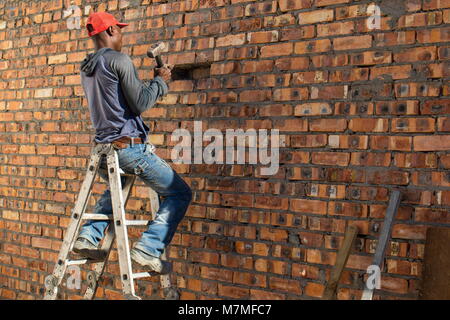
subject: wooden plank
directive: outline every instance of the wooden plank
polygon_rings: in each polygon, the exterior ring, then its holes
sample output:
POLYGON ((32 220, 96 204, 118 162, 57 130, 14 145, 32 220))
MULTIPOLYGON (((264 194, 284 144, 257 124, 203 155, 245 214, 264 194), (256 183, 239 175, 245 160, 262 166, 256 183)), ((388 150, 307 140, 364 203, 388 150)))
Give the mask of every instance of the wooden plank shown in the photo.
MULTIPOLYGON (((400 191, 396 190, 393 190, 390 199, 383 225, 377 245, 374 257, 372 264, 374 266, 378 266, 381 271, 387 245, 389 240, 391 236, 392 226, 394 221, 395 215, 398 209, 400 201, 400 191)), ((365 287, 361 300, 372 300, 374 292, 374 289, 368 287, 366 280, 365 287)))
POLYGON ((330 278, 327 284, 322 297, 323 300, 329 300, 334 299, 336 292, 337 287, 343 271, 345 267, 358 232, 357 226, 349 226, 345 234, 343 244, 338 253, 335 264, 331 272, 330 278))
POLYGON ((423 300, 450 300, 450 228, 430 227, 427 231, 423 269, 423 276, 422 283, 419 295, 419 298, 423 300))

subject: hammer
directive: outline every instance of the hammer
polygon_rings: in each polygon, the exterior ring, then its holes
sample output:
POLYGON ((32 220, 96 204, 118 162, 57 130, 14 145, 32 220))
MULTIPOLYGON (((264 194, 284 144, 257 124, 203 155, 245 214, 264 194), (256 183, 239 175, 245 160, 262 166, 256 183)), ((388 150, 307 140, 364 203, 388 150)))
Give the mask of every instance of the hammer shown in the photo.
POLYGON ((158 43, 154 44, 149 48, 147 52, 147 56, 151 58, 155 58, 157 63, 157 67, 160 68, 164 66, 163 62, 160 55, 166 47, 163 41, 158 43))

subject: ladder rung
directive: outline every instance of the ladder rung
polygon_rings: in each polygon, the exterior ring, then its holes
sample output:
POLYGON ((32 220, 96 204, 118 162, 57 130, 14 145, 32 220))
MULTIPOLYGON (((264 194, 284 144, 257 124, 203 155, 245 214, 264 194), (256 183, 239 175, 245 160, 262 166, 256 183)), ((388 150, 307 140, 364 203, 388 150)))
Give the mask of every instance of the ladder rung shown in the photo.
MULTIPOLYGON (((82 219, 89 220, 113 220, 113 215, 100 214, 90 213, 84 213, 82 219)), ((149 221, 147 220, 126 220, 125 223, 127 225, 136 225, 134 226, 148 225, 149 221)))
POLYGON ((133 279, 148 277, 151 277, 159 274, 151 272, 142 272, 140 273, 133 273, 132 276, 133 279))
POLYGON ((113 215, 100 214, 94 213, 85 213, 82 215, 82 219, 97 220, 113 220, 113 215))
POLYGON ((149 221, 147 220, 126 220, 126 222, 125 222, 127 226, 131 226, 132 225, 137 226, 148 225, 149 221))
POLYGON ((74 260, 67 260, 66 264, 67 266, 74 265, 79 265, 93 263, 103 262, 105 260, 97 259, 78 259, 74 260))

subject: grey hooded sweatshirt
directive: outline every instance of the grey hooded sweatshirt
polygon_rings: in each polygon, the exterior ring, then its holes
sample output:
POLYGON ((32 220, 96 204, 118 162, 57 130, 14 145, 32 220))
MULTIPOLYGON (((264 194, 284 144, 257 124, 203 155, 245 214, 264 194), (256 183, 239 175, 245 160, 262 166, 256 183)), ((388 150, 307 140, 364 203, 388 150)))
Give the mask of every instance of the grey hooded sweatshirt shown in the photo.
POLYGON ((161 77, 157 76, 148 83, 139 81, 136 69, 128 55, 109 48, 102 48, 94 53, 88 54, 81 64, 81 76, 82 84, 88 103, 92 122, 96 131, 94 140, 98 143, 109 143, 124 136, 133 137, 141 137, 145 142, 150 128, 142 120, 141 113, 152 107, 160 96, 165 96, 168 91, 168 86, 161 77))

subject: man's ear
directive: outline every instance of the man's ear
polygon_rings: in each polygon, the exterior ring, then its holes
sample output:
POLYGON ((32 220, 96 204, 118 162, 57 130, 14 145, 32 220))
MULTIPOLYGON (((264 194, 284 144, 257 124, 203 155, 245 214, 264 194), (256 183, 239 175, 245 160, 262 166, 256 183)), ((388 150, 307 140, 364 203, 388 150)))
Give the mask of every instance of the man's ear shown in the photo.
POLYGON ((109 36, 113 36, 114 32, 115 34, 115 29, 114 31, 113 26, 110 26, 110 28, 109 26, 107 30, 106 28, 106 31, 109 36))

